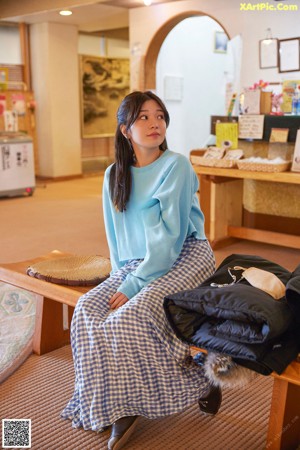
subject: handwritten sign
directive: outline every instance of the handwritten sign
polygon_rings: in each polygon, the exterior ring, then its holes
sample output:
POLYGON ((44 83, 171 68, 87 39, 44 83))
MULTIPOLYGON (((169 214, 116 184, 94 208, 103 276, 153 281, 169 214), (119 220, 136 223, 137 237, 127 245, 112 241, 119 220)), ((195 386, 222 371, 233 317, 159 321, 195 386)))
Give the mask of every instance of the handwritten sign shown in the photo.
POLYGON ((263 134, 264 122, 264 115, 240 115, 239 118, 239 138, 242 139, 262 139, 263 134))

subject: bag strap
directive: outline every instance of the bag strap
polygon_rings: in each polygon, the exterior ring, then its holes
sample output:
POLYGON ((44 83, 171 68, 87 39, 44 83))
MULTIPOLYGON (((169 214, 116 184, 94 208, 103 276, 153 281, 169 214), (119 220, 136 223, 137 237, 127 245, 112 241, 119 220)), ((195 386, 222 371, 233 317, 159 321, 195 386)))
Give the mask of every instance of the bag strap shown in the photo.
POLYGON ((244 278, 243 274, 243 272, 241 276, 237 281, 237 276, 230 271, 235 270, 241 270, 245 271, 246 269, 246 268, 239 266, 235 266, 232 268, 233 267, 228 267, 228 272, 231 277, 233 281, 230 283, 219 284, 217 283, 211 283, 210 286, 220 288, 226 286, 230 286, 238 283, 244 278))

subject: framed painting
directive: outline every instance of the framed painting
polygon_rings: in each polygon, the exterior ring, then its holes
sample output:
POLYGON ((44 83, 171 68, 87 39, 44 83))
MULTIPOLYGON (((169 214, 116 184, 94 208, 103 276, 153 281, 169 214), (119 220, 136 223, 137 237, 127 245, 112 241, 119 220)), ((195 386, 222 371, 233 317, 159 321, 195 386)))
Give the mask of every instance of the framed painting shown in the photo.
POLYGON ((219 53, 226 53, 227 51, 228 37, 225 32, 221 31, 217 31, 215 32, 214 45, 214 52, 219 53))
POLYGON ((279 73, 285 72, 300 71, 300 38, 291 38, 289 39, 285 39, 279 40, 279 48, 278 52, 279 56, 279 73))
POLYGON ((80 79, 81 101, 81 122, 82 138, 88 138, 114 136, 117 122, 116 119, 116 114, 118 107, 122 100, 129 92, 130 88, 129 59, 99 57, 80 55, 80 79))
POLYGON ((267 39, 261 40, 259 42, 259 66, 261 69, 268 68, 274 68, 278 67, 278 39, 269 38, 271 39, 267 39))

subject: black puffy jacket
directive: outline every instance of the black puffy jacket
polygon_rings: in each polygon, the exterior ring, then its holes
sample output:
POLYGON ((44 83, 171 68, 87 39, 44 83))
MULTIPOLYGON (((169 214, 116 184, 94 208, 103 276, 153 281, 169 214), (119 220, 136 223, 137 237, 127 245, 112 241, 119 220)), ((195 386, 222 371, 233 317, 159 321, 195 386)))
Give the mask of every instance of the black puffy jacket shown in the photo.
POLYGON ((272 371, 282 373, 289 363, 295 359, 300 349, 300 282, 300 264, 293 273, 279 265, 258 256, 234 254, 225 259, 220 265, 214 274, 195 289, 183 291, 167 296, 164 301, 164 306, 167 317, 177 336, 183 341, 201 348, 231 356, 236 363, 268 376, 272 371), (262 290, 252 286, 244 278, 236 284, 230 284, 232 280, 227 269, 235 266, 250 267, 256 267, 275 274, 283 283, 286 287, 286 295, 277 300, 262 290), (212 287, 210 283, 222 284, 229 283, 223 287, 212 287))

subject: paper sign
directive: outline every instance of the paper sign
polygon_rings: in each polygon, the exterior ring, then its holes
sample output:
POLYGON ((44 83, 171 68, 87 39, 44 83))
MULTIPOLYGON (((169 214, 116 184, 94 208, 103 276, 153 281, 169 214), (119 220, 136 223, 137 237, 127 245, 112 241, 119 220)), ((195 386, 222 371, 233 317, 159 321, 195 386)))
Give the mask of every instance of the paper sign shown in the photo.
POLYGON ((289 130, 288 128, 272 128, 271 131, 271 133, 269 141, 272 142, 278 142, 283 143, 287 142, 289 130))
POLYGON ((243 109, 243 113, 246 114, 260 114, 260 99, 261 93, 259 89, 255 89, 257 90, 247 90, 244 92, 243 109))
POLYGON ((233 122, 229 123, 223 123, 217 122, 216 125, 216 146, 219 147, 224 147, 224 146, 228 148, 235 149, 238 147, 238 124, 233 122))
POLYGON ((4 121, 5 131, 9 131, 10 132, 12 131, 17 132, 18 130, 18 117, 16 112, 15 111, 7 110, 5 111, 4 112, 4 121))
POLYGON ((295 172, 300 172, 300 130, 298 130, 297 133, 295 145, 295 147, 293 159, 292 166, 291 170, 295 172))
POLYGON ((264 115, 240 115, 239 118, 239 138, 242 139, 262 139, 263 134, 264 122, 264 115))

